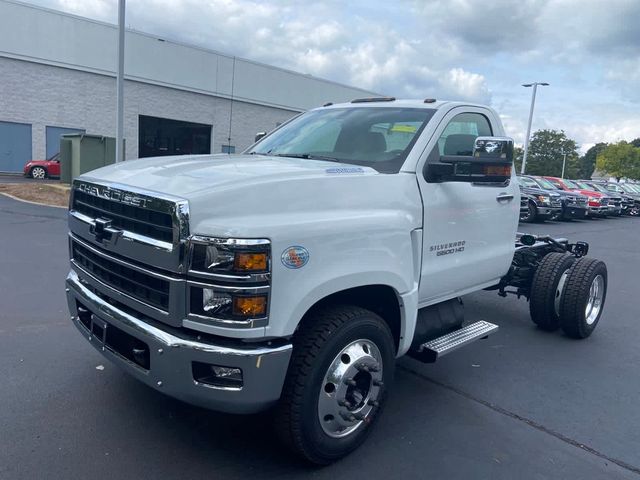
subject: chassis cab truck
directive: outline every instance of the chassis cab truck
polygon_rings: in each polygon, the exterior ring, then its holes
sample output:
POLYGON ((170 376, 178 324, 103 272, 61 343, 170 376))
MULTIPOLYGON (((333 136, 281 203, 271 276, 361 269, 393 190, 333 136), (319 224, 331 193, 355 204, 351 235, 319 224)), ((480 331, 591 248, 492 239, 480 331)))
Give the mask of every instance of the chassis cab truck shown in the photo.
POLYGON ((406 354, 428 363, 499 328, 487 321, 465 322, 460 296, 487 288, 528 298, 532 320, 545 331, 561 328, 569 337, 587 338, 597 325, 605 301, 607 273, 604 263, 586 257, 587 243, 517 234, 520 194, 513 167, 513 142, 505 136, 498 114, 486 106, 440 101, 402 101, 391 98, 372 98, 319 108, 295 117, 239 155, 165 157, 129 161, 90 172, 73 181, 69 215, 71 270, 65 282, 71 319, 83 336, 104 356, 150 387, 189 403, 225 412, 250 413, 272 408, 276 433, 295 452, 318 465, 333 462, 361 445, 377 421, 393 381, 395 359, 406 354))

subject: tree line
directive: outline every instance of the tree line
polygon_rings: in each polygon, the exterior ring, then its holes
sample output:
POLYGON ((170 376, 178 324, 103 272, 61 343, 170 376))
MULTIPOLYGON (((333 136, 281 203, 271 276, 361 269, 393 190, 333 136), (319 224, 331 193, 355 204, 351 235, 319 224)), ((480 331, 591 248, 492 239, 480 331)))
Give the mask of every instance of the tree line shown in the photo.
MULTIPOLYGON (((529 148, 527 156, 526 173, 533 175, 561 176, 564 155, 566 157, 564 177, 571 179, 590 179, 596 170, 603 175, 617 178, 618 180, 622 178, 640 180, 640 137, 630 142, 622 141, 615 143, 600 142, 588 149, 583 156, 579 154, 577 142, 567 137, 563 131, 545 129, 536 131, 529 142, 529 148)), ((516 146, 515 157, 515 166, 520 173, 523 155, 523 149, 516 146)))

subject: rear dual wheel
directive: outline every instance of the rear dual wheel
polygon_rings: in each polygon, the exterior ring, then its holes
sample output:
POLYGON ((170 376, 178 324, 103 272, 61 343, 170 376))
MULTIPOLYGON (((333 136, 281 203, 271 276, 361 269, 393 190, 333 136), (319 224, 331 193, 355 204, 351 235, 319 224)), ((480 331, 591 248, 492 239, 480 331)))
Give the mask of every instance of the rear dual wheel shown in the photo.
POLYGON ((530 299, 530 313, 532 320, 540 328, 547 331, 554 331, 560 327, 567 336, 574 338, 586 338, 594 331, 602 313, 607 290, 607 267, 602 261, 584 257, 577 259, 571 255, 559 253, 549 253, 541 261, 534 275, 532 283, 530 299))

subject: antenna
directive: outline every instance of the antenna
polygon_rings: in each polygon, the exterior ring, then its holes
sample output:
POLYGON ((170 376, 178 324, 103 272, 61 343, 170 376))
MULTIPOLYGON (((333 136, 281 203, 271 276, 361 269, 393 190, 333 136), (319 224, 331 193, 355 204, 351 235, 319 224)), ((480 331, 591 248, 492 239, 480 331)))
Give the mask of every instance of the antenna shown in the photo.
POLYGON ((228 134, 228 140, 227 145, 228 151, 227 153, 231 154, 231 141, 232 121, 233 109, 234 95, 235 73, 236 60, 236 56, 233 56, 232 77, 231 93, 230 104, 229 127, 228 134))

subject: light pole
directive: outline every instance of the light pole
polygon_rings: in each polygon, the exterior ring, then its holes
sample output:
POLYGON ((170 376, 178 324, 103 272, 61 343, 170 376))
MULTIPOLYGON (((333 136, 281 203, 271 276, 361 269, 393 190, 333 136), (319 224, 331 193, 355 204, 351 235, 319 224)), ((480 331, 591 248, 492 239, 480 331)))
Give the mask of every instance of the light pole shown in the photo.
POLYGON ((565 151, 563 147, 561 150, 561 154, 563 155, 563 161, 561 178, 564 178, 565 168, 567 153, 569 153, 565 151))
POLYGON ((525 169, 527 157, 529 141, 533 114, 536 95, 538 85, 544 86, 548 86, 549 84, 545 82, 532 82, 534 83, 524 84, 521 86, 528 87, 533 87, 532 97, 528 122, 527 132, 525 140, 524 148, 523 159, 521 170, 521 174, 525 174, 525 169))
POLYGON ((120 162, 124 160, 124 130, 123 107, 123 88, 124 54, 125 32, 125 0, 119 0, 118 7, 118 53, 116 79, 116 98, 117 103, 116 126, 116 162, 120 162))

